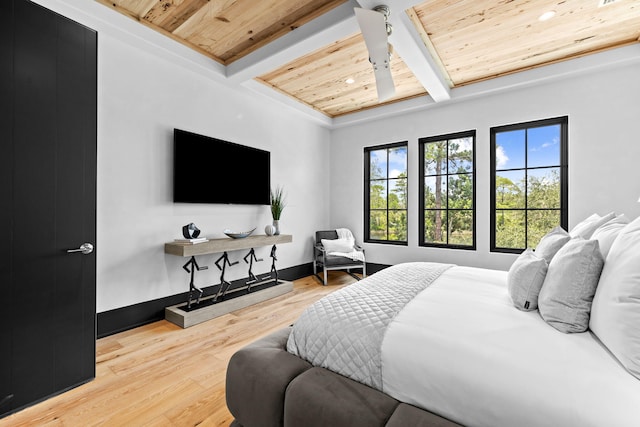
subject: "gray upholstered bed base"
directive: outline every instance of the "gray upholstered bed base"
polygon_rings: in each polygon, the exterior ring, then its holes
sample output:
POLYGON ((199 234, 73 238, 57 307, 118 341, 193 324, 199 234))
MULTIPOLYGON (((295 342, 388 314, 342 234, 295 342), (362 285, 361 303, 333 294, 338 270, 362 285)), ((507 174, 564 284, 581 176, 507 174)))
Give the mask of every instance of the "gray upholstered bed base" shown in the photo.
POLYGON ((235 419, 232 425, 236 427, 303 426, 307 427, 320 426, 340 427, 345 426, 378 426, 395 427, 406 426, 429 427, 451 427, 457 424, 426 411, 398 401, 379 391, 322 368, 316 367, 286 351, 286 344, 291 328, 285 328, 263 338, 236 352, 229 361, 226 377, 226 399, 228 408, 235 419))

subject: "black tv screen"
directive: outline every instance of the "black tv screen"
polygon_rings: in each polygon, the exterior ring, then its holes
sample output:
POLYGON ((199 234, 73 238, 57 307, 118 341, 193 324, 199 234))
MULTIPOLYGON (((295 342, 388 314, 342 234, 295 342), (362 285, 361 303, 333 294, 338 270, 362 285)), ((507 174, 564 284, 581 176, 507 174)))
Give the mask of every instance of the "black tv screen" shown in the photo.
POLYGON ((191 203, 270 205, 270 152, 174 128, 174 202, 191 203))

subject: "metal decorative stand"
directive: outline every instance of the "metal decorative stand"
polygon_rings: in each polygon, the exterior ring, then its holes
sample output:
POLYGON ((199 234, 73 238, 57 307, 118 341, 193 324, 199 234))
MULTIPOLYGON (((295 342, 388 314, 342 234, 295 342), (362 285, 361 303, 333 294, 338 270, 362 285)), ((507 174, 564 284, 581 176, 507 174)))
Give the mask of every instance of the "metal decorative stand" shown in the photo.
POLYGON ((224 279, 225 271, 227 266, 232 266, 238 264, 238 261, 231 263, 229 260, 226 250, 221 257, 215 262, 216 266, 221 270, 220 281, 220 285, 216 294, 212 301, 216 302, 220 296, 224 297, 227 291, 231 284, 224 279), (222 266, 219 265, 220 261, 222 261, 222 266))
POLYGON ((263 261, 263 259, 259 259, 256 257, 254 248, 251 248, 248 254, 244 257, 244 261, 249 264, 249 268, 248 272, 249 280, 245 282, 247 285, 247 292, 251 292, 251 285, 256 283, 260 280, 256 276, 252 271, 254 261, 259 262, 263 261), (246 259, 249 258, 249 261, 246 259))
POLYGON ((278 272, 276 268, 275 263, 277 261, 276 252, 276 245, 273 245, 271 250, 270 257, 272 258, 272 262, 271 269, 269 275, 262 278, 262 280, 273 279, 274 279, 277 284, 278 282, 278 272))
POLYGON ((195 286, 194 279, 195 275, 195 271, 207 270, 209 266, 199 266, 194 256, 192 256, 188 262, 183 265, 183 269, 190 273, 190 285, 187 308, 190 308, 192 303, 194 291, 198 292, 198 296, 195 304, 199 304, 203 293, 204 291, 195 286))

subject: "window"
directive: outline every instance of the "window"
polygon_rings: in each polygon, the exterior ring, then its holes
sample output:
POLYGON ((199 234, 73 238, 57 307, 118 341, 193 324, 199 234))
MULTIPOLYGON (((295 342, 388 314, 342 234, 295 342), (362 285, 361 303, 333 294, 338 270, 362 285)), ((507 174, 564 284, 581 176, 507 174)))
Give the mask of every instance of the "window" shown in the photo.
POLYGON ((380 146, 365 148, 365 236, 364 241, 375 243, 407 244, 407 142, 402 142, 380 146))
POLYGON ((490 134, 491 142, 491 251, 518 253, 529 247, 534 248, 542 237, 554 227, 560 225, 566 229, 568 222, 567 179, 568 117, 556 118, 491 128, 490 134))
POLYGON ((422 175, 420 181, 420 237, 419 242, 420 246, 430 246, 465 249, 475 249, 475 130, 453 134, 419 139, 419 169, 422 175))

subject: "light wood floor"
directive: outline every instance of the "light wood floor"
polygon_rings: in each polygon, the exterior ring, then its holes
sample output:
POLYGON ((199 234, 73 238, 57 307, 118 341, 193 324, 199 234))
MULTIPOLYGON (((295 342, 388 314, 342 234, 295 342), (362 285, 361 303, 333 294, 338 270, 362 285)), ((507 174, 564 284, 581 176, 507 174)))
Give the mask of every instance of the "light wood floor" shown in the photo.
POLYGON ((329 286, 324 286, 313 276, 294 281, 294 290, 287 294, 225 315, 185 329, 164 320, 97 340, 97 363, 95 380, 0 420, 0 427, 13 426, 228 426, 233 419, 225 404, 225 374, 228 360, 235 351, 263 336, 293 323, 307 306, 323 296, 356 281, 350 275, 337 271, 329 273, 329 286))

